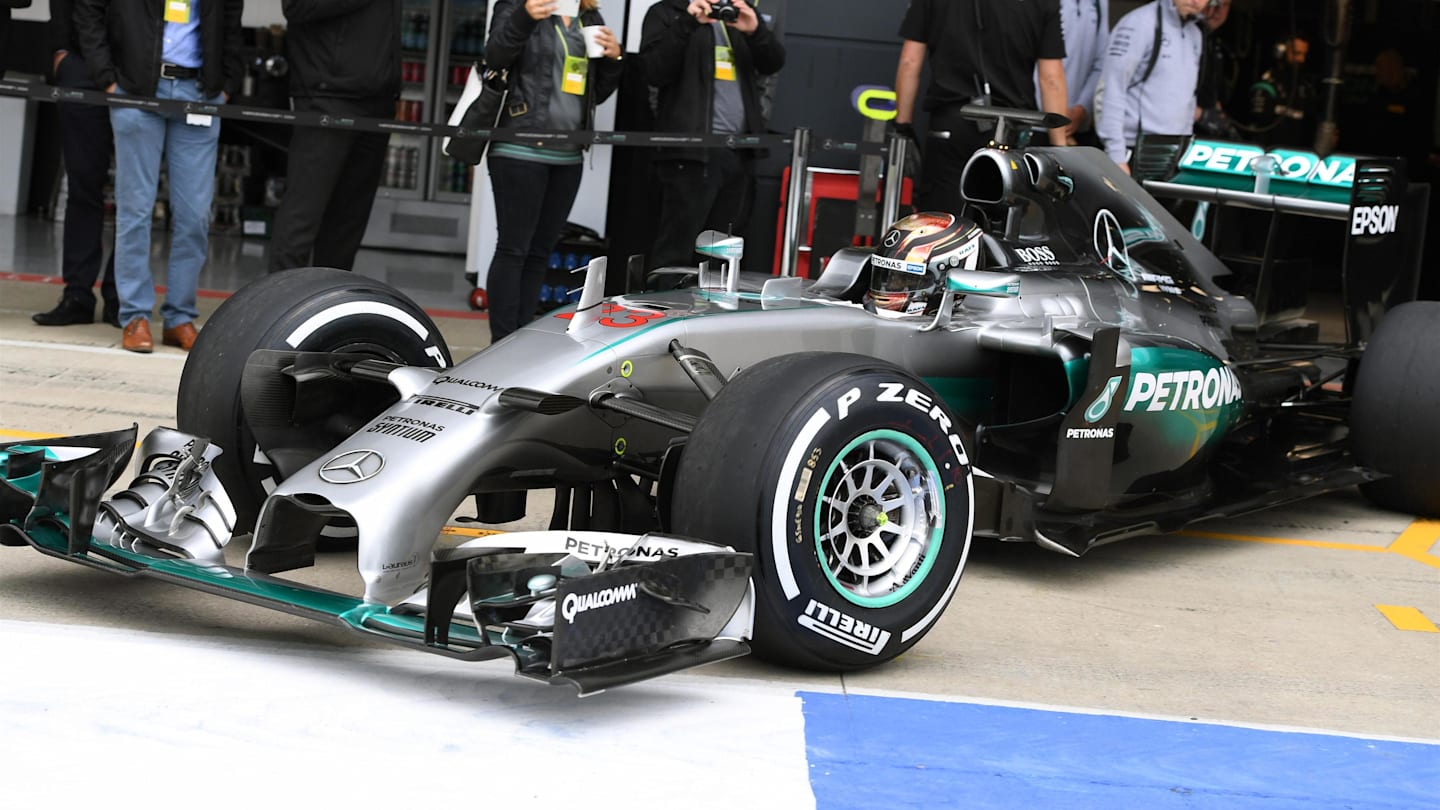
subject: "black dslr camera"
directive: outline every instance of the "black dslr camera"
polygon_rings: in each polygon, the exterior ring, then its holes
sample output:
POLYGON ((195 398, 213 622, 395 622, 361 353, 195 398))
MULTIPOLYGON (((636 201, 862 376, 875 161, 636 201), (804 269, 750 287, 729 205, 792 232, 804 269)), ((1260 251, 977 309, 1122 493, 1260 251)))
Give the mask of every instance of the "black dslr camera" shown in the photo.
POLYGON ((733 23, 738 20, 739 10, 734 4, 733 0, 711 0, 709 17, 723 23, 733 23))

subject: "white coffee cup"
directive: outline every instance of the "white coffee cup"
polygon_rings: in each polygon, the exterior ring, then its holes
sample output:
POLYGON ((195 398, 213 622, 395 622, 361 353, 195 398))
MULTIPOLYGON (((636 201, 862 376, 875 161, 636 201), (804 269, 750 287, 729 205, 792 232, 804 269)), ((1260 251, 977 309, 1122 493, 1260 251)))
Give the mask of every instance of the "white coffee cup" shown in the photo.
POLYGON ((605 26, 586 26, 581 29, 585 41, 587 58, 599 58, 604 56, 605 51, 605 47, 599 40, 599 35, 605 26))

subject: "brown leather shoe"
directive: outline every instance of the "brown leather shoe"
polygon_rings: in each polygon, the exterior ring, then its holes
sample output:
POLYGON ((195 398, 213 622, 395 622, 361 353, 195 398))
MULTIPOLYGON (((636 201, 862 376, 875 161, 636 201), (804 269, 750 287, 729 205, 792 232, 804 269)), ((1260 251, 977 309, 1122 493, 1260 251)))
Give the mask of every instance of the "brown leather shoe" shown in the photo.
POLYGON ((187 352, 192 348, 197 337, 198 331, 192 322, 187 322, 171 328, 165 328, 162 333, 162 341, 165 345, 178 347, 187 352))
POLYGON ((122 335, 122 346, 125 350, 140 353, 149 353, 153 351, 153 343, 148 321, 145 317, 138 317, 131 320, 124 328, 122 335))

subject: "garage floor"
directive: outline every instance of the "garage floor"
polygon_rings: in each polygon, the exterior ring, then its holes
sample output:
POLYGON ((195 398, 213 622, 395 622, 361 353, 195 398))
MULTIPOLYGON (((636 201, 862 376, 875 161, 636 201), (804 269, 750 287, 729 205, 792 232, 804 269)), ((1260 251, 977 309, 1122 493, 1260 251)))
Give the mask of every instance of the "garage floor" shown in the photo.
MULTIPOLYGON (((451 709, 454 728, 410 727, 424 743, 397 762, 468 751, 465 762, 506 768, 494 744, 550 765, 508 797, 638 797, 658 784, 694 792, 697 780, 751 773, 689 806, 826 807, 935 806, 1436 806, 1440 756, 1440 524, 1373 509, 1354 492, 1344 493, 1172 535, 1124 541, 1071 560, 1028 545, 977 544, 957 596, 936 628, 914 650, 889 665, 841 677, 785 671, 746 659, 584 700, 510 677, 508 664, 465 665, 416 659, 302 620, 151 582, 132 582, 15 549, 0 549, 0 649, 10 665, 0 709, 29 735, 1 734, 0 761, 26 764, 36 783, 115 743, 114 728, 141 753, 251 752, 284 771, 292 749, 321 762, 355 739, 404 746, 389 709, 431 723, 437 706, 451 709), (305 697, 323 731, 264 709, 284 695, 305 697), (364 701, 365 721, 316 709, 332 699, 364 701), (545 783, 556 768, 576 772, 586 788, 545 783), (640 761, 595 751, 630 744, 640 761), (434 739, 454 732, 453 751, 434 739), (256 729, 273 725, 283 744, 256 729), (59 745, 50 759, 32 752, 59 745)), ((0 440, 174 423, 176 386, 186 355, 166 346, 145 357, 119 350, 119 330, 103 325, 41 329, 28 318, 58 299, 58 230, 48 223, 0 217, 0 440)), ((460 260, 367 251, 360 270, 398 285, 432 311, 458 357, 486 344, 486 324, 467 310, 460 260)), ((215 239, 201 308, 210 313, 226 292, 263 271, 263 244, 215 239)), ((327 555, 301 578, 358 592, 353 563, 343 553, 327 555)), ((426 780, 407 796, 446 796, 442 785, 426 780)), ((101 795, 99 787, 75 784, 76 797, 101 795)))

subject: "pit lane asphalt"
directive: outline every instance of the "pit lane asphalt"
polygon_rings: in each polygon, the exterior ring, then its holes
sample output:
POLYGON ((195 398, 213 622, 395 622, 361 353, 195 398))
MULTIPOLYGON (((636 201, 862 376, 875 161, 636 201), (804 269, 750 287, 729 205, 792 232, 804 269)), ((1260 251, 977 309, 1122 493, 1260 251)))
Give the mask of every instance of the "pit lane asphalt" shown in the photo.
MULTIPOLYGON (((957 595, 940 622, 915 649, 891 664, 843 676, 792 672, 749 659, 708 667, 707 676, 774 681, 829 691, 870 690, 1080 707, 1087 709, 1427 739, 1440 739, 1440 634, 1423 626, 1440 618, 1440 525, 1374 509, 1352 491, 1234 520, 1215 521, 1186 534, 1128 540, 1071 560, 1032 546, 977 542, 957 595), (1408 608, 1421 618, 1415 629, 1400 629, 1379 606, 1408 608)), ((55 286, 0 280, 0 440, 117 429, 138 421, 141 431, 174 422, 174 397, 185 354, 161 345, 148 357, 119 350, 119 331, 104 325, 40 328, 28 316, 53 304, 55 286)), ((374 642, 308 621, 154 582, 133 581, 63 563, 24 549, 0 549, 0 619, 118 628, 340 648, 375 646, 374 642)), ((294 578, 354 593, 360 587, 349 555, 331 552, 294 578)), ((437 318, 458 358, 484 345, 483 321, 437 318)), ((509 680, 509 664, 484 665, 490 678, 509 680)), ((532 515, 548 515, 548 504, 532 500, 532 515)), ((207 298, 202 317, 218 303, 207 298)))

